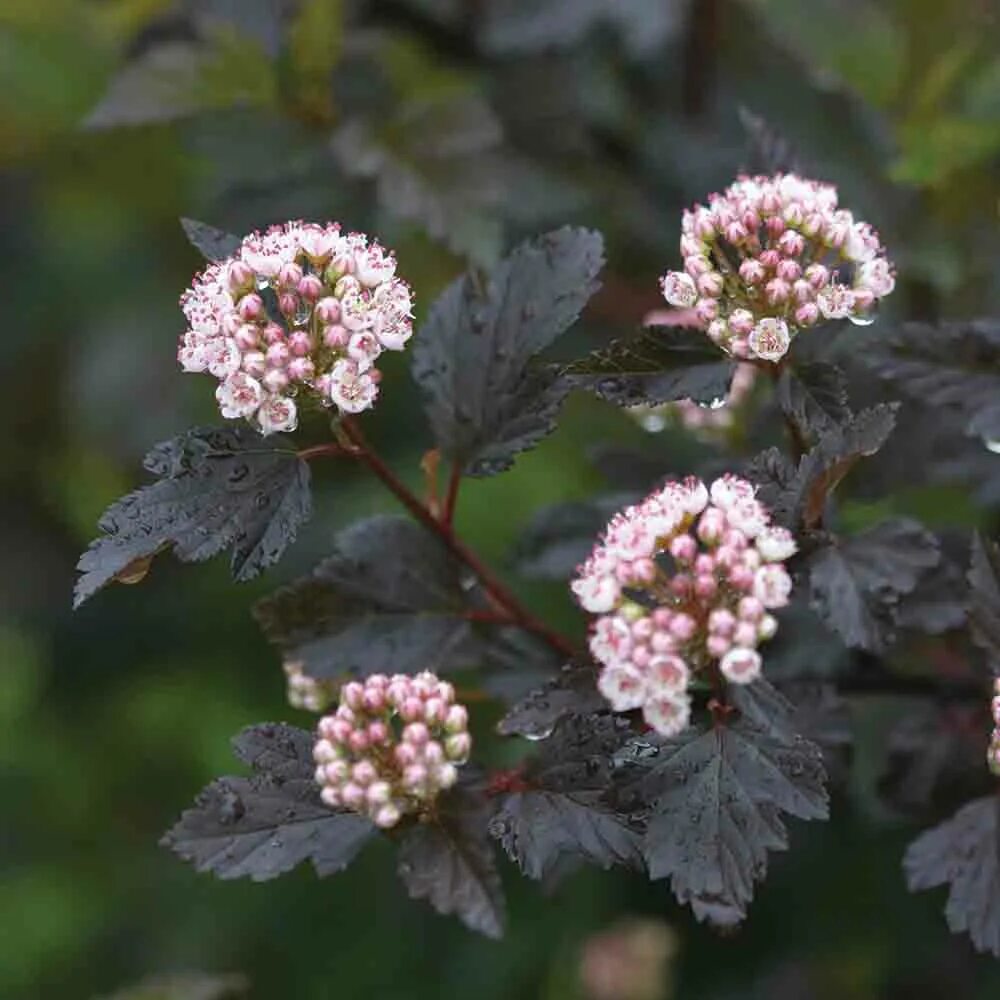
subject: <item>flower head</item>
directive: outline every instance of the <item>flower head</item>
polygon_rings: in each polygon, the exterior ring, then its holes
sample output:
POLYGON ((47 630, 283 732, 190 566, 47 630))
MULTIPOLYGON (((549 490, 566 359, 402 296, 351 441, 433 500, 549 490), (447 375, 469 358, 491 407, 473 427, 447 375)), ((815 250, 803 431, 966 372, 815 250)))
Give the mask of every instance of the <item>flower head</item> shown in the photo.
POLYGON ((360 233, 342 234, 337 224, 319 225, 291 222, 246 237, 231 258, 210 264, 183 295, 180 302, 189 327, 180 340, 177 357, 185 372, 208 372, 220 381, 216 394, 223 417, 250 419, 263 434, 294 430, 302 397, 314 397, 321 405, 355 413, 373 406, 378 393, 379 373, 374 364, 383 350, 402 350, 412 333, 412 299, 409 286, 395 275, 395 257, 360 233))
POLYGON ((331 807, 348 809, 369 817, 378 827, 394 827, 405 814, 423 812, 440 792, 457 781, 457 768, 467 760, 471 746, 466 708, 454 702, 454 687, 426 671, 415 676, 374 674, 362 682, 353 681, 342 686, 337 711, 321 719, 313 753, 317 765, 316 778, 324 802, 331 807))
POLYGON ((738 358, 756 357, 774 363, 784 356, 798 331, 816 324, 819 320, 847 318, 862 324, 869 322, 877 301, 892 293, 896 279, 875 231, 866 223, 856 221, 851 213, 838 207, 835 187, 787 173, 772 176, 741 177, 721 194, 710 195, 707 205, 697 205, 683 215, 681 247, 685 270, 666 272, 660 283, 665 299, 673 306, 692 309, 698 323, 714 341, 738 358))
POLYGON ((590 650, 602 667, 597 687, 616 711, 642 709, 647 724, 664 735, 673 735, 686 728, 690 715, 689 685, 694 675, 715 665, 729 683, 748 684, 761 674, 762 661, 757 646, 774 635, 778 624, 769 612, 788 604, 792 582, 782 562, 797 551, 793 537, 785 529, 770 525, 769 514, 756 498, 751 482, 726 474, 708 485, 695 478, 670 483, 614 516, 571 586, 582 608, 597 615, 591 633, 590 650))

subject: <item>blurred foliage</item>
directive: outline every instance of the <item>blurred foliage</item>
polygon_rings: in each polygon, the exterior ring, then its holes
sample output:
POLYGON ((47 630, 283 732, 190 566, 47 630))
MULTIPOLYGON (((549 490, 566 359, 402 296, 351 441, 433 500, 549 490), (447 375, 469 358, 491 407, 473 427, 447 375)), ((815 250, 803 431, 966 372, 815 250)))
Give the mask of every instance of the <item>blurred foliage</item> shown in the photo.
MULTIPOLYGON (((292 217, 337 218, 393 245, 423 308, 468 259, 487 264, 515 240, 552 224, 583 223, 605 231, 611 265, 576 346, 598 346, 657 306, 656 276, 675 262, 680 208, 725 183, 741 163, 740 105, 761 115, 792 139, 809 171, 841 185, 845 201, 879 226, 902 275, 890 310, 909 319, 995 314, 1000 302, 996 239, 1000 196, 1000 15, 991 0, 577 0, 573 3, 523 0, 6 0, 0 9, 0 258, 10 326, 0 349, 3 395, 0 605, 0 774, 5 794, 0 995, 18 998, 93 997, 172 969, 242 970, 257 997, 578 997, 583 943, 627 914, 667 917, 677 932, 679 997, 996 997, 998 970, 945 931, 937 899, 907 896, 898 861, 911 832, 873 803, 893 704, 869 703, 854 713, 860 737, 854 777, 827 828, 796 829, 794 854, 779 859, 741 936, 723 943, 669 903, 666 889, 617 874, 581 873, 557 886, 553 901, 511 878, 511 930, 503 945, 484 941, 402 899, 387 861, 374 849, 351 871, 321 884, 305 871, 269 886, 213 883, 158 849, 157 836, 208 777, 229 767, 228 735, 258 718, 291 718, 277 661, 248 617, 251 601, 324 555, 335 530, 360 513, 394 509, 358 469, 335 466, 320 472, 314 521, 270 580, 233 588, 221 563, 186 568, 164 559, 140 588, 117 588, 71 615, 72 567, 104 505, 135 482, 147 446, 213 414, 207 382, 179 377, 174 358, 178 296, 199 263, 176 221, 188 215, 237 232, 292 217)), ((587 497, 602 484, 587 454, 596 445, 651 446, 633 421, 595 399, 572 399, 557 434, 503 477, 467 484, 458 521, 486 557, 500 564, 538 504, 587 497)), ((370 434, 414 484, 426 436, 411 420, 416 394, 400 364, 387 370, 385 402, 370 419, 370 434)), ((932 488, 889 470, 895 492, 882 508, 855 499, 843 519, 862 528, 887 512, 918 512, 945 526, 981 518, 957 486, 932 488)), ((518 585, 540 613, 569 629, 580 623, 558 584, 518 585)), ((676 428, 655 439, 656 461, 682 472, 696 445, 676 428)), ((155 986, 123 996, 198 996, 155 986)))

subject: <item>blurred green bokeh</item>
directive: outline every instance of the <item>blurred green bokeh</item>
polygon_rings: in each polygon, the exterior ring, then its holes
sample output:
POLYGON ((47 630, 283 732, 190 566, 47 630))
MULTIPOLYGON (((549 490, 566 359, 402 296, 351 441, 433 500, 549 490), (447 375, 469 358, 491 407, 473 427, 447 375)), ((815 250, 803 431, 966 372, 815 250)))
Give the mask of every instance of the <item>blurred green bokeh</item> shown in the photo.
MULTIPOLYGON (((527 50, 476 55, 467 43, 470 4, 440 0, 180 3, 167 0, 5 0, 0 11, 0 260, 8 326, 0 347, 4 391, 0 515, 0 775, 5 795, 0 923, 0 997, 41 999, 103 996, 151 974, 189 970, 246 975, 254 998, 581 998, 576 967, 586 940, 627 915, 664 919, 677 933, 676 997, 996 998, 1000 969, 946 932, 939 895, 907 896, 898 861, 914 826, 885 818, 871 803, 879 751, 858 754, 862 772, 825 827, 794 826, 792 853, 777 857, 743 931, 727 941, 696 925, 661 886, 619 873, 579 872, 548 896, 510 873, 510 929, 503 944, 484 941, 403 897, 386 849, 370 849, 350 871, 321 883, 306 869, 269 885, 213 882, 158 848, 156 839, 208 778, 231 770, 228 736, 260 719, 310 720, 286 707, 280 666, 248 615, 253 600, 322 557, 336 528, 394 503, 354 467, 320 468, 315 518, 286 560, 264 580, 235 587, 221 560, 192 568, 161 557, 140 587, 114 587, 71 614, 73 566, 105 505, 136 483, 146 447, 212 415, 210 382, 181 376, 175 361, 179 295, 200 263, 176 221, 185 215, 238 231, 292 217, 331 218, 384 234, 424 307, 470 256, 483 260, 526 232, 568 220, 603 229, 612 261, 586 344, 657 306, 655 277, 674 261, 680 208, 726 181, 740 161, 737 105, 743 102, 789 133, 880 229, 904 279, 892 308, 902 315, 976 315, 1000 306, 996 235, 1000 186, 1000 27, 995 5, 975 0, 710 0, 663 2, 673 17, 652 53, 599 23, 549 56, 527 50), (515 106, 505 124, 520 157, 542 150, 545 166, 436 232, 371 196, 370 183, 346 175, 329 154, 328 138, 359 106, 376 109, 455 91, 515 106), (130 71, 165 41, 185 53, 155 88, 130 71), (110 90, 150 123, 118 127, 91 114, 110 90), (527 70, 565 70, 566 93, 515 85, 527 70), (562 143, 558 129, 578 129, 587 141, 562 143)), ((484 555, 502 567, 512 542, 538 504, 589 495, 601 481, 587 458, 594 443, 642 438, 630 419, 592 400, 573 399, 557 434, 505 475, 464 488, 458 524, 484 555)), ((370 436, 414 484, 428 439, 404 364, 387 366, 384 401, 368 420, 370 436)), ((890 497, 891 509, 930 511, 943 524, 975 520, 961 491, 890 497)), ((560 587, 514 581, 540 614, 569 630, 583 627, 560 587)), ((677 468, 690 441, 663 440, 664 468, 677 468)), ((885 720, 872 708, 857 713, 861 733, 876 733, 885 720)), ((864 523, 863 504, 844 513, 864 523)))

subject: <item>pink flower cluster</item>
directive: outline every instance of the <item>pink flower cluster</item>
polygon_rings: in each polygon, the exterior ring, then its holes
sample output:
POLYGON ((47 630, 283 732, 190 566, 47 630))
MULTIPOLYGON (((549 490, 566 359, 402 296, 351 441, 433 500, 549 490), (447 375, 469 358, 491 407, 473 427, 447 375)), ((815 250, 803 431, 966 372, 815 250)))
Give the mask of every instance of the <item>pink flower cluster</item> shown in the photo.
POLYGON ((381 828, 394 827, 405 814, 421 812, 442 791, 457 781, 457 767, 467 760, 471 747, 466 708, 454 702, 454 687, 426 671, 415 676, 374 674, 362 682, 351 681, 342 687, 337 712, 320 719, 314 753, 316 776, 324 803, 334 808, 345 808, 367 816, 381 828))
POLYGON ((994 696, 991 703, 991 708, 994 725, 987 754, 987 762, 991 772, 1000 778, 1000 677, 994 683, 994 696))
POLYGON ((190 327, 179 342, 178 359, 185 371, 210 373, 220 381, 215 394, 224 418, 249 418, 263 434, 295 429, 298 417, 297 397, 304 392, 344 412, 355 413, 373 406, 381 376, 374 364, 383 350, 402 350, 412 333, 412 305, 409 285, 395 277, 396 264, 393 255, 361 233, 342 234, 337 224, 320 225, 291 222, 246 237, 232 258, 210 264, 183 295, 180 304, 190 327))
POLYGON ((318 713, 324 711, 337 697, 338 686, 335 682, 316 679, 304 673, 301 663, 297 661, 287 661, 282 665, 287 679, 287 700, 292 707, 318 713))
POLYGON ((680 248, 685 270, 667 272, 660 281, 665 300, 677 307, 694 309, 699 325, 713 341, 738 358, 756 357, 776 363, 787 351, 795 333, 824 319, 847 318, 863 326, 872 321, 876 302, 892 292, 896 281, 877 234, 867 223, 856 221, 850 211, 838 208, 835 187, 787 173, 770 176, 741 177, 722 194, 711 194, 708 206, 698 205, 683 214, 680 248))
POLYGON ((664 430, 671 418, 688 430, 707 439, 724 433, 734 426, 736 419, 736 411, 750 398, 757 376, 757 368, 751 364, 745 363, 736 366, 728 395, 719 405, 702 405, 686 399, 653 406, 638 406, 627 409, 627 413, 639 422, 645 430, 654 433, 664 430))
POLYGON ((707 486, 696 478, 670 483, 615 516, 571 586, 582 608, 598 615, 589 640, 592 654, 602 666, 597 687, 617 712, 641 708, 647 724, 668 737, 686 728, 690 714, 689 684, 694 674, 715 664, 729 683, 750 684, 762 671, 757 645, 775 634, 778 623, 769 612, 787 604, 793 583, 783 564, 797 549, 789 531, 772 525, 750 482, 727 474, 707 486))

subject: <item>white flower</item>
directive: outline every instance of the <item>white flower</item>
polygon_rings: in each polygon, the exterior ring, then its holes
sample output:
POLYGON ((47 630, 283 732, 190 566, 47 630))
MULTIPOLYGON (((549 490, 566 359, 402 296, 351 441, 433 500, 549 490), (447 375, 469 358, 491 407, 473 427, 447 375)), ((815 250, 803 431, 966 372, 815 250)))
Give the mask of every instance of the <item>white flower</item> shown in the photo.
POLYGON ((748 341, 750 350, 756 357, 773 362, 780 360, 787 352, 790 344, 790 337, 787 325, 784 320, 771 317, 766 317, 759 321, 750 334, 748 341))
POLYGON ((372 368, 375 362, 381 353, 382 347, 379 341, 371 331, 360 331, 351 335, 347 349, 348 356, 356 362, 359 372, 365 372, 372 368))
POLYGON ((729 524, 745 534, 749 538, 756 538, 767 525, 768 517, 767 513, 759 502, 751 497, 744 497, 739 499, 727 509, 726 513, 729 524))
POLYGON ((878 298, 886 297, 894 290, 895 280, 888 263, 883 257, 868 261, 861 265, 858 272, 856 284, 867 288, 878 298))
POLYGON ((855 303, 855 299, 853 291, 845 285, 839 284, 831 284, 820 291, 817 297, 817 304, 823 316, 828 319, 839 319, 847 317, 853 310, 855 303))
POLYGON ((597 683, 598 690, 616 712, 626 711, 641 707, 645 699, 645 686, 642 678, 638 671, 631 667, 622 665, 617 665, 604 668, 600 673, 597 683))
POLYGON ((221 382, 216 391, 216 398, 220 405, 222 416, 228 419, 252 416, 259 407, 263 397, 263 391, 259 382, 244 372, 238 371, 231 375, 221 382))
POLYGON ((713 503, 724 510, 728 511, 728 509, 741 500, 754 499, 754 487, 749 482, 731 474, 727 474, 713 481, 710 488, 710 495, 713 503))
POLYGON ((652 696, 663 695, 672 695, 685 692, 690 674, 687 665, 683 659, 676 655, 668 654, 653 657, 644 671, 648 688, 652 696))
POLYGON ((682 272, 670 271, 661 278, 661 289, 664 297, 669 304, 681 308, 690 308, 698 300, 698 292, 694 280, 688 275, 682 272))
POLYGON ((767 609, 775 609, 787 605, 792 588, 792 582, 789 575, 782 565, 775 563, 762 565, 756 572, 754 579, 753 593, 767 609))
POLYGON ((575 596, 583 609, 591 613, 605 613, 614 609, 620 595, 620 586, 612 575, 594 574, 581 577, 573 581, 571 587, 575 596))
POLYGON ((377 243, 355 253, 355 274, 362 285, 372 288, 392 279, 395 273, 396 265, 394 257, 390 254, 385 254, 382 248, 377 243))
POLYGON ((291 398, 275 395, 265 399, 258 410, 257 416, 260 426, 261 432, 264 436, 277 432, 289 432, 295 430, 297 423, 297 411, 295 403, 291 398))
POLYGON ((378 393, 378 386, 368 372, 359 372, 357 364, 350 360, 341 360, 334 365, 330 377, 330 398, 343 412, 358 413, 371 407, 378 393))
POLYGON ((659 695, 643 704, 643 716, 648 725, 662 735, 669 737, 675 736, 687 728, 690 718, 690 699, 685 695, 659 695))
POLYGON ((797 545, 791 533, 782 527, 773 526, 766 528, 757 535, 756 546, 758 551, 765 562, 781 562, 791 557, 797 550, 797 545))
POLYGON ((740 684, 748 684, 758 678, 761 672, 762 658, 756 650, 739 647, 733 647, 720 659, 719 668, 726 679, 733 683, 740 684))
POLYGON ((207 369, 215 378, 223 379, 239 370, 242 359, 241 353, 233 340, 225 338, 215 338, 204 345, 204 355, 207 369))

